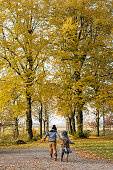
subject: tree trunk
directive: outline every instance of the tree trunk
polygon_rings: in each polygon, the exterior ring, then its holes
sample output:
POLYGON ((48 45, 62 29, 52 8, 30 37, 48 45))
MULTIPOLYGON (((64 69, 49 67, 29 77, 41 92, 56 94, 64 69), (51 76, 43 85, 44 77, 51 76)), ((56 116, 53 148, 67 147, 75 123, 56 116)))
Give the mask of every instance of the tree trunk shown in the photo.
POLYGON ((96 136, 99 136, 99 110, 97 108, 96 113, 96 136))
MULTIPOLYGON (((27 65, 29 69, 27 69, 26 76, 27 74, 26 89, 27 104, 27 113, 26 111, 27 118, 27 122, 26 122, 28 134, 29 135, 29 139, 32 139, 33 135, 32 128, 32 120, 31 109, 32 103, 31 96, 32 98, 31 89, 33 81, 33 70, 32 72, 33 65, 33 61, 32 54, 31 50, 28 57, 27 55, 27 59, 28 65, 27 65)), ((31 39, 30 40, 31 42, 31 39)))
POLYGON ((44 122, 44 134, 48 132, 49 130, 49 118, 47 110, 45 108, 45 113, 44 117, 45 115, 44 122))
MULTIPOLYGON (((83 137, 83 114, 82 110, 83 106, 81 94, 82 94, 82 92, 81 87, 79 90, 79 88, 75 91, 76 93, 77 96, 78 94, 78 99, 79 103, 78 101, 77 112, 77 117, 76 115, 77 123, 77 134, 80 136, 78 137, 83 137)), ((75 74, 75 80, 78 81, 80 80, 80 71, 75 71, 74 76, 75 74)), ((82 66, 85 60, 86 56, 85 54, 81 59, 81 69, 82 67, 82 66)))
POLYGON ((111 132, 111 125, 112 127, 111 123, 111 119, 110 122, 110 126, 109 124, 110 130, 111 132))
POLYGON ((103 136, 105 136, 105 114, 103 112, 103 136))
POLYGON ((69 134, 69 119, 70 118, 66 117, 66 130, 69 134))
POLYGON ((16 139, 20 136, 19 135, 18 122, 18 118, 15 118, 14 122, 15 121, 14 134, 14 139, 16 139))
POLYGON ((25 133, 25 125, 24 127, 25 123, 24 121, 21 127, 22 127, 22 134, 24 137, 25 133))
POLYGON ((72 134, 75 134, 76 133, 75 124, 75 120, 74 116, 71 120, 72 124, 72 134))
POLYGON ((72 111, 71 117, 72 127, 72 134, 76 133, 75 124, 75 111, 76 110, 72 111))
POLYGON ((44 127, 44 135, 46 132, 46 121, 45 120, 43 121, 44 127))
POLYGON ((83 114, 82 110, 78 110, 77 117, 76 115, 77 123, 77 134, 80 136, 78 137, 83 137, 83 114))
POLYGON ((0 138, 1 136, 1 123, 0 125, 0 138))
POLYGON ((72 124, 70 116, 69 119, 69 134, 72 134, 72 124))
POLYGON ((47 113, 47 117, 46 128, 46 134, 49 130, 49 115, 47 113))
POLYGON ((40 138, 42 138, 42 115, 43 107, 42 109, 42 104, 41 102, 41 107, 39 115, 39 119, 40 127, 40 138))
POLYGON ((44 135, 46 132, 46 128, 47 116, 47 110, 45 108, 45 112, 43 121, 43 125, 44 135))
POLYGON ((32 139, 33 135, 32 128, 32 123, 31 110, 31 98, 29 94, 27 92, 27 105, 26 118, 27 116, 26 125, 26 129, 28 133, 29 137, 29 139, 32 139))
POLYGON ((3 136, 4 138, 5 129, 4 125, 2 129, 3 136))

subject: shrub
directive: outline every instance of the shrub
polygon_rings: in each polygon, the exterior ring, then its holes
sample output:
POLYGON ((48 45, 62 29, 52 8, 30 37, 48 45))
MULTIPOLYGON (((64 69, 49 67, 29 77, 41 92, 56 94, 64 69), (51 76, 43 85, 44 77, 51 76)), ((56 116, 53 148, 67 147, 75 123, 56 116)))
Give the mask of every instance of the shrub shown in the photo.
POLYGON ((90 135, 91 137, 91 131, 89 130, 85 130, 83 133, 83 137, 85 138, 89 138, 90 135))
POLYGON ((91 136, 91 131, 89 130, 84 130, 83 134, 82 135, 77 132, 74 134, 74 137, 77 138, 89 138, 90 134, 91 136))
POLYGON ((26 142, 22 140, 18 140, 14 143, 18 145, 21 144, 26 144, 26 142))
POLYGON ((37 141, 38 140, 37 137, 33 137, 32 140, 33 141, 37 141))

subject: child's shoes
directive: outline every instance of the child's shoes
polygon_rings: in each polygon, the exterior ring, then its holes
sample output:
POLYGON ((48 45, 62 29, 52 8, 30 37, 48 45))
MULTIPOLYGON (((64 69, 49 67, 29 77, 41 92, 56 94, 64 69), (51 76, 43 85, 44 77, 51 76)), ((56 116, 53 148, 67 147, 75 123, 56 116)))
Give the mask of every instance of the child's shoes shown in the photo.
POLYGON ((52 158, 52 154, 50 154, 50 158, 52 158))
POLYGON ((57 161, 57 153, 54 158, 55 161, 57 161))

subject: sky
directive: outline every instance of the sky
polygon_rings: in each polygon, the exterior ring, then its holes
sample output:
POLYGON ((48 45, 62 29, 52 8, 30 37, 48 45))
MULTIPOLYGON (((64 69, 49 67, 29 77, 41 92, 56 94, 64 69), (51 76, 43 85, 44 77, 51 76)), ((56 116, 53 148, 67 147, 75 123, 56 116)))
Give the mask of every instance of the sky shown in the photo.
POLYGON ((51 119, 50 121, 50 125, 51 127, 54 123, 56 126, 65 126, 66 125, 66 121, 65 118, 64 118, 60 116, 52 115, 52 118, 49 119, 51 119))

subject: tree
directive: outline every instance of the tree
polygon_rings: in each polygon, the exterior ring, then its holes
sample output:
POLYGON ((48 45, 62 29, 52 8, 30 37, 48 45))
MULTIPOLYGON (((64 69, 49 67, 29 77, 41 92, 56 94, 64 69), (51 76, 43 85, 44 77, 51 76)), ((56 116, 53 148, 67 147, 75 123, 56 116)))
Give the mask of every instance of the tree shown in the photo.
POLYGON ((107 116, 106 115, 105 122, 105 126, 110 128, 110 131, 113 124, 113 115, 112 114, 107 116))
POLYGON ((1 121, 3 122, 3 126, 13 126, 14 128, 14 135, 16 139, 19 136, 18 123, 20 117, 24 117, 25 115, 25 109, 26 111, 25 102, 25 98, 24 94, 25 94, 23 85, 21 83, 19 79, 20 78, 15 75, 14 74, 11 78, 9 75, 9 71, 10 71, 10 75, 12 74, 12 70, 8 69, 5 73, 3 77, 3 75, 1 76, 0 87, 0 105, 1 121))
MULTIPOLYGON (((43 78, 40 79, 40 83, 35 83, 34 86, 35 92, 32 97, 33 99, 33 112, 34 118, 35 116, 38 120, 40 125, 40 137, 42 137, 43 131, 42 127, 44 126, 44 132, 49 130, 49 117, 51 114, 51 110, 53 109, 51 109, 53 104, 52 103, 54 100, 55 92, 55 88, 56 88, 54 83, 52 83, 48 80, 46 79, 48 78, 44 78, 44 74, 43 73, 43 78)), ((40 76, 41 78, 41 75, 40 76)))
POLYGON ((29 0, 30 1, 24 0, 2 0, 0 3, 1 18, 0 23, 0 35, 1 41, 0 39, 1 52, 0 59, 1 65, 3 65, 11 68, 19 77, 20 78, 25 89, 26 103, 26 115, 27 119, 26 123, 27 129, 29 136, 30 140, 33 136, 32 129, 32 94, 34 93, 33 84, 36 82, 38 82, 37 75, 43 71, 43 67, 41 70, 42 64, 41 66, 42 61, 45 61, 46 59, 45 55, 47 51, 45 50, 48 43, 48 39, 49 39, 47 30, 49 30, 49 34, 50 33, 48 21, 47 17, 49 8, 48 3, 48 1, 42 0, 43 1, 29 0))
POLYGON ((111 80, 112 72, 112 63, 113 59, 111 56, 111 47, 109 39, 109 37, 108 35, 107 44, 106 41, 105 41, 103 46, 97 46, 95 50, 92 50, 93 57, 88 59, 86 63, 85 64, 84 75, 87 74, 89 75, 89 80, 87 80, 90 84, 89 89, 90 87, 89 95, 91 95, 91 106, 97 109, 95 113, 96 115, 96 122, 97 136, 99 136, 99 122, 100 116, 105 114, 107 112, 106 109, 108 107, 108 103, 109 101, 112 102, 112 92, 113 94, 112 85, 112 78, 111 80))
MULTIPOLYGON (((90 86, 88 78, 93 79, 93 76, 89 77, 88 72, 87 73, 84 77, 84 69, 89 69, 89 66, 88 68, 84 68, 86 63, 88 59, 92 60, 94 55, 98 56, 98 54, 102 56, 104 52, 107 53, 108 51, 107 36, 108 38, 111 33, 112 29, 112 22, 111 24, 112 16, 112 3, 110 0, 107 4, 106 1, 91 1, 87 0, 77 1, 72 1, 68 0, 63 2, 61 1, 60 0, 58 4, 55 3, 56 10, 55 13, 55 17, 58 16, 59 20, 56 19, 54 22, 55 22, 57 28, 57 35, 59 35, 60 36, 55 39, 55 43, 54 46, 55 46, 54 50, 57 49, 57 54, 57 58, 61 60, 62 66, 64 61, 68 64, 67 65, 71 63, 71 65, 73 72, 74 72, 72 78, 70 75, 71 83, 73 80, 73 86, 74 96, 72 102, 73 104, 74 102, 74 107, 77 107, 77 129, 79 136, 83 136, 83 107, 85 103, 91 100, 91 95, 86 95, 87 93, 85 92, 90 91, 90 86), (58 52, 60 53, 59 55, 58 52)), ((60 64, 59 66, 59 72, 60 70, 60 64)), ((56 63, 57 60, 54 62, 56 63)), ((101 67, 101 65, 98 66, 101 67)), ((98 89, 95 90, 98 91, 98 89)), ((96 66, 95 69, 96 71, 96 66)))

